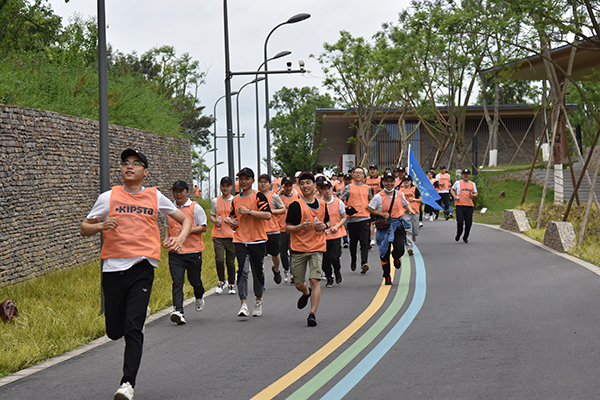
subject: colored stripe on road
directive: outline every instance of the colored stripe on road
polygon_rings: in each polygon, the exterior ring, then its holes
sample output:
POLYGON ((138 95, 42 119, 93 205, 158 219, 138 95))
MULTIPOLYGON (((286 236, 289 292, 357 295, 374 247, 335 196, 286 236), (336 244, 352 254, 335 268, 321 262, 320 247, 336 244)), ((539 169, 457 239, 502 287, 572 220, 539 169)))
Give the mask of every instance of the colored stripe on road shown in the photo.
POLYGON ((423 259, 421 253, 415 245, 414 249, 415 271, 416 269, 415 281, 415 289, 413 298, 410 305, 404 314, 396 324, 374 349, 341 380, 328 392, 320 400, 337 400, 341 399, 348 394, 384 356, 400 338, 415 318, 424 303, 426 292, 426 273, 423 259))

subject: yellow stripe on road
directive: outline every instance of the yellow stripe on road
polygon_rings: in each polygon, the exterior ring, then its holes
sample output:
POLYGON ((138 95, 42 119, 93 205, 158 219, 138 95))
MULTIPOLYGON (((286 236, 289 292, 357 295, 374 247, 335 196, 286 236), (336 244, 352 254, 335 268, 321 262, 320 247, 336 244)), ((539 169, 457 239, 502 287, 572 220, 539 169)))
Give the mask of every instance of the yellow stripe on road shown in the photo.
MULTIPOLYGON (((385 285, 385 281, 383 281, 376 295, 370 305, 349 325, 329 342, 299 365, 275 382, 253 397, 251 400, 262 400, 271 399, 276 396, 303 376, 310 371, 351 337, 355 333, 380 309, 389 293, 391 286, 385 285)), ((393 281, 395 268, 391 268, 391 276, 393 281)))

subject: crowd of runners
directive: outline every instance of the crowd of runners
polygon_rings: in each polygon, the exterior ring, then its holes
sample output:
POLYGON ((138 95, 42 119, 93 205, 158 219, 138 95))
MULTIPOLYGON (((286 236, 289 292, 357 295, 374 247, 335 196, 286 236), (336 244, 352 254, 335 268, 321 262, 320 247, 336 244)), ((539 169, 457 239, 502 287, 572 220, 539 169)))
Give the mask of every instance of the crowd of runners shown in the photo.
MULTIPOLYGON (((271 271, 274 283, 292 283, 300 294, 296 308, 303 309, 310 303, 307 325, 317 326, 316 316, 321 296, 321 280, 325 281, 325 288, 341 285, 348 266, 342 266, 340 259, 345 248, 350 254, 349 271, 365 274, 371 269, 368 259, 369 252, 377 248, 385 285, 392 285, 391 266, 402 268, 401 258, 406 251, 411 256, 424 219, 433 222, 440 214, 432 205, 424 205, 420 190, 402 167, 380 173, 378 166, 372 164, 367 170, 357 167, 344 174, 325 176, 321 166, 314 171, 297 172, 294 177, 283 177, 276 171, 272 177, 263 174, 256 178, 252 169, 244 168, 237 173, 235 183, 227 176, 220 180, 220 195, 212 200, 210 215, 218 283, 215 294, 239 295, 240 303, 238 318, 251 315, 248 303, 250 273, 253 281, 254 300, 251 313, 254 318, 262 316, 266 260, 272 260, 271 271), (258 190, 252 188, 257 180, 258 190)), ((107 336, 113 340, 125 337, 125 352, 121 385, 115 394, 114 399, 131 399, 142 355, 144 322, 149 312, 148 305, 156 267, 160 259, 161 245, 169 250, 169 266, 172 278, 173 309, 169 319, 179 325, 186 324, 183 305, 183 285, 186 272, 194 291, 196 312, 205 308, 204 287, 201 279, 203 242, 202 235, 207 229, 207 216, 202 207, 190 198, 190 187, 185 181, 177 180, 171 187, 173 202, 155 188, 142 186, 149 167, 148 158, 139 151, 128 149, 121 154, 123 184, 101 194, 81 226, 81 234, 86 237, 101 232, 105 241, 101 252, 107 336), (164 218, 164 238, 162 244, 156 217, 160 213, 164 218)), ((439 204, 446 220, 453 218, 452 198, 454 199, 457 222, 456 241, 468 243, 477 188, 470 179, 470 170, 462 170, 462 180, 453 183, 445 167, 441 166, 438 174, 433 168, 427 172, 430 182, 440 196, 439 204)), ((196 186, 192 194, 199 194, 196 186)))

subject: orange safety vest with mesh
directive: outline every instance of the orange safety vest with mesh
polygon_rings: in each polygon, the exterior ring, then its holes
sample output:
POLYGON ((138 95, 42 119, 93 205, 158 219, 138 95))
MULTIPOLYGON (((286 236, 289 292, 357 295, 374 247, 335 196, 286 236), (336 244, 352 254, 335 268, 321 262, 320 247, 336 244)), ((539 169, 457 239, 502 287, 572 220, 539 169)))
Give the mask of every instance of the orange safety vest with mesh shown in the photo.
MULTIPOLYGON (((271 219, 265 221, 266 225, 266 233, 280 232, 279 225, 279 221, 276 215, 272 215, 271 219)), ((274 192, 273 191, 269 191, 269 193, 265 195, 266 196, 268 201, 271 208, 272 211, 273 209, 273 200, 272 202, 274 192)))
POLYGON ((277 193, 278 193, 281 188, 281 186, 282 178, 273 178, 273 186, 272 190, 277 193))
POLYGON ((279 229, 281 232, 285 232, 286 224, 287 209, 289 209, 289 206, 295 201, 299 200, 299 196, 295 194, 294 195, 293 191, 289 197, 282 193, 280 197, 283 203, 286 208, 286 212, 285 214, 276 216, 279 224, 279 229))
POLYGON ((450 175, 447 173, 440 173, 439 176, 440 176, 439 181, 439 191, 446 190, 450 190, 451 186, 450 181, 451 183, 450 175))
MULTIPOLYGON (((262 220, 246 214, 240 215, 236 212, 239 225, 233 235, 233 243, 247 243, 267 240, 266 229, 266 220, 262 220)), ((253 211, 260 211, 257 204, 257 195, 258 191, 254 190, 250 194, 243 196, 240 194, 234 197, 232 206, 237 210, 242 206, 243 206, 253 211)))
MULTIPOLYGON (((402 204, 402 197, 403 195, 401 191, 396 191, 396 196, 394 202, 393 208, 390 214, 391 218, 400 218, 404 216, 405 210, 404 206, 402 204)), ((382 199, 382 212, 389 212, 390 207, 392 200, 386 193, 382 191, 380 195, 382 199)))
POLYGON ((232 207, 232 203, 233 197, 229 200, 225 200, 222 196, 217 196, 217 219, 220 215, 222 221, 221 225, 221 229, 217 229, 217 225, 213 225, 212 232, 211 230, 212 237, 223 238, 233 238, 233 232, 229 224, 224 223, 225 218, 226 218, 230 215, 232 207))
POLYGON ((464 180, 460 180, 459 183, 460 191, 458 194, 458 198, 455 202, 455 205, 460 206, 468 206, 473 207, 474 205, 473 201, 470 195, 474 193, 474 186, 472 181, 465 182, 464 180))
POLYGON ((437 191, 435 192, 439 192, 439 185, 438 183, 438 188, 435 188, 434 184, 437 180, 435 179, 429 179, 430 182, 433 187, 434 185, 434 189, 437 191))
POLYGON ((353 183, 349 185, 350 189, 350 194, 346 203, 346 207, 354 207, 358 212, 351 217, 370 217, 367 207, 369 203, 368 199, 369 193, 369 186, 365 184, 361 185, 357 185, 353 183))
POLYGON ((365 183, 373 190, 373 194, 377 194, 378 193, 382 190, 381 187, 380 182, 381 184, 381 178, 379 177, 374 178, 368 177, 367 176, 365 183))
POLYGON ((322 200, 314 199, 319 202, 319 208, 315 211, 307 205, 303 198, 296 201, 299 203, 301 211, 301 221, 305 221, 310 220, 312 225, 312 229, 298 231, 290 234, 290 244, 293 251, 306 253, 313 252, 325 252, 327 247, 326 242, 326 236, 324 233, 318 234, 314 226, 314 216, 323 223, 326 212, 326 205, 322 200))
MULTIPOLYGON (((342 201, 334 197, 332 202, 328 204, 326 203, 328 211, 330 218, 330 226, 333 226, 339 223, 341 219, 340 212, 340 202, 342 201)), ((336 233, 332 233, 330 228, 325 231, 326 235, 326 240, 330 240, 340 238, 346 236, 347 232, 343 224, 339 228, 336 233)))
POLYGON ((419 208, 420 204, 412 201, 415 197, 415 193, 417 186, 414 186, 408 189, 402 187, 400 190, 405 196, 411 207, 415 212, 415 213, 419 214, 419 208))
POLYGON ((108 229, 103 231, 104 242, 101 252, 101 259, 134 257, 143 256, 159 260, 161 251, 160 233, 156 219, 158 211, 157 191, 155 187, 147 187, 142 192, 131 193, 124 190, 123 186, 116 186, 111 190, 109 217, 118 217, 118 229, 108 229))
MULTIPOLYGON (((190 234, 182 246, 180 253, 187 253, 200 252, 205 249, 202 238, 202 233, 190 233, 190 234)), ((168 216, 169 234, 172 237, 178 237, 181 231, 181 224, 180 224, 170 216, 168 216)), ((179 208, 192 223, 192 227, 196 227, 194 220, 194 212, 195 208, 198 204, 194 201, 190 206, 179 208)))

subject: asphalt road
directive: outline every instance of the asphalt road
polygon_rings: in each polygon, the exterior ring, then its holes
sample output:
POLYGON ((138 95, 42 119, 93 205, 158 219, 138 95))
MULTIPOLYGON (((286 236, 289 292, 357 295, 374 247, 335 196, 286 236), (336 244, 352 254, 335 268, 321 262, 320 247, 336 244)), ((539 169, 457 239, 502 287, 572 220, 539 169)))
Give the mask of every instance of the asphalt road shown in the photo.
MULTIPOLYGON (((342 257, 344 283, 329 289, 323 286, 317 327, 306 326, 307 309, 297 310, 298 291, 290 284, 276 285, 272 279, 270 260, 266 262, 267 278, 263 317, 238 318, 239 299, 227 294, 207 296, 205 310, 197 314, 191 305, 186 308, 187 325, 175 326, 165 315, 147 324, 143 358, 134 399, 322 399, 592 399, 598 397, 600 310, 600 277, 592 271, 510 233, 482 225, 474 225, 469 244, 454 242, 455 221, 427 222, 418 238, 416 256, 403 258, 403 268, 395 274, 393 287, 383 286, 376 248, 370 252, 370 271, 365 275, 350 271, 348 249, 342 257)), ((103 344, 70 359, 0 387, 0 399, 111 399, 121 377, 123 340, 103 344)))

